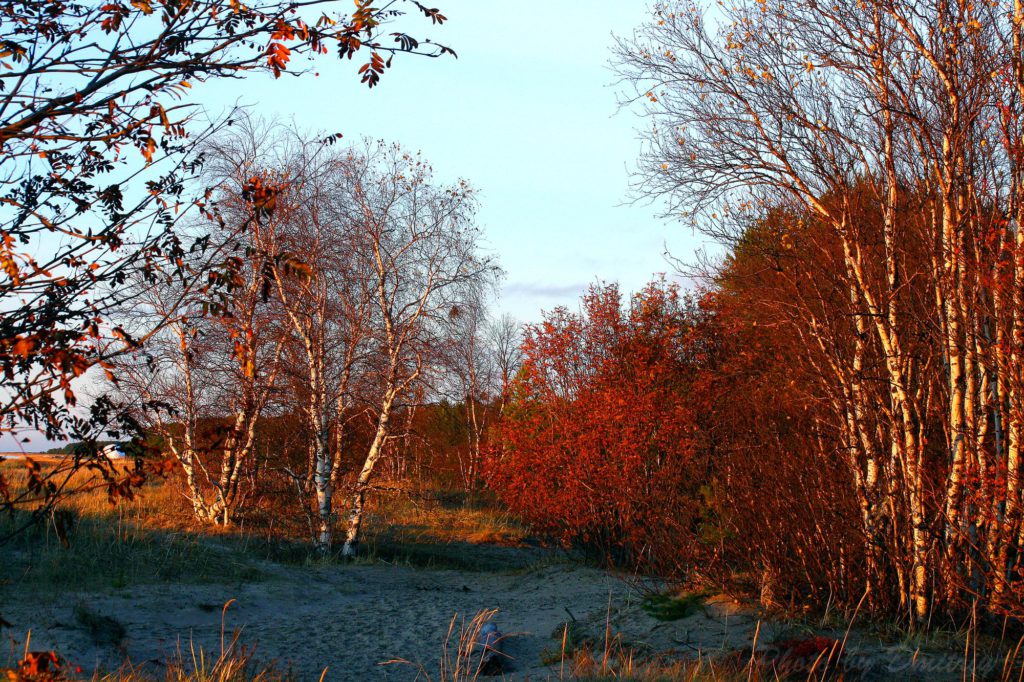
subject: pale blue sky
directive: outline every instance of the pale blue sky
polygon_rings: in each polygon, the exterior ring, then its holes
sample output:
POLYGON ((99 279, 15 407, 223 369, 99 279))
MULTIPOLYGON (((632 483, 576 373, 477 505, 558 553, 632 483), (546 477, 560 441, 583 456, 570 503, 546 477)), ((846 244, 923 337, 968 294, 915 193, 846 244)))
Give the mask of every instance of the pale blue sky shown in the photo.
MULTIPOLYGON (((498 307, 526 323, 540 319, 541 312, 563 304, 574 308, 581 290, 598 279, 619 282, 626 291, 638 289, 655 274, 671 270, 662 255, 666 242, 675 256, 690 259, 699 241, 689 228, 656 218, 657 206, 627 205, 629 170, 640 149, 636 130, 645 124, 631 111, 617 112, 615 76, 608 66, 613 33, 628 34, 649 16, 640 0, 550 0, 535 8, 488 0, 434 0, 450 21, 439 28, 410 15, 401 27, 417 37, 429 37, 455 48, 460 58, 424 59, 401 55, 376 89, 362 87, 355 73, 358 64, 322 58, 317 64, 320 76, 274 80, 270 75, 197 86, 192 93, 215 114, 234 103, 250 105, 255 113, 291 119, 302 129, 341 132, 352 142, 365 135, 399 143, 431 160, 439 179, 468 178, 480 191, 479 223, 488 243, 507 273, 498 307)), ((18 446, 10 436, 0 436, 0 451, 49 447, 42 439, 18 446)))
POLYGON ((507 273, 500 307, 525 322, 539 319, 541 311, 563 304, 573 305, 582 288, 597 278, 620 282, 625 290, 638 289, 656 273, 670 269, 662 255, 666 241, 676 256, 689 256, 698 240, 687 227, 656 219, 657 207, 626 205, 630 167, 639 151, 636 129, 644 124, 631 110, 617 113, 615 76, 608 66, 613 33, 628 34, 648 17, 645 3, 637 0, 554 0, 531 7, 487 0, 433 0, 450 21, 438 28, 409 15, 401 27, 417 37, 429 37, 455 48, 460 58, 422 59, 400 55, 377 89, 367 90, 354 74, 358 63, 318 62, 319 77, 274 80, 269 75, 216 86, 217 101, 253 104, 256 112, 292 119, 303 129, 338 131, 354 142, 365 134, 423 152, 441 179, 468 178, 481 192, 479 223, 507 273))

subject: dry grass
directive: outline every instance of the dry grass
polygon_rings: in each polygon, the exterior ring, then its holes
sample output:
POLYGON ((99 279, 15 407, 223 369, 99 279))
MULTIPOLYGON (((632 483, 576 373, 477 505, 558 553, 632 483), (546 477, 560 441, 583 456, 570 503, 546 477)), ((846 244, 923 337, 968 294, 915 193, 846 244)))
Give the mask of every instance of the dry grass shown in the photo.
POLYGON ((476 500, 462 496, 444 496, 435 491, 417 491, 404 489, 398 484, 389 484, 390 491, 373 496, 370 501, 364 527, 363 560, 372 562, 380 560, 422 567, 495 572, 530 568, 551 560, 543 550, 523 551, 529 531, 526 527, 491 500, 476 500))
MULTIPOLYGON (((132 499, 119 499, 112 505, 103 478, 93 471, 83 468, 66 475, 61 472, 55 481, 64 484, 66 489, 73 492, 62 499, 58 508, 73 512, 81 516, 99 516, 108 517, 116 515, 139 522, 151 529, 172 530, 195 530, 195 524, 189 512, 187 501, 174 482, 158 477, 150 477, 132 499)), ((19 461, 0 461, 0 470, 15 494, 24 488, 27 478, 25 463, 19 461)), ((40 458, 33 456, 41 465, 41 472, 46 475, 62 467, 62 460, 51 458, 40 458)), ((125 475, 134 465, 131 461, 111 462, 111 471, 117 475, 125 475)))
POLYGON ((91 682, 290 682, 297 679, 291 673, 279 671, 274 665, 265 666, 253 661, 250 652, 242 648, 213 656, 196 647, 191 647, 186 654, 179 653, 177 658, 167 663, 162 674, 156 674, 127 667, 114 673, 94 676, 91 682))
POLYGON ((520 546, 528 535, 528 529, 513 516, 488 500, 460 499, 453 501, 447 500, 429 491, 421 493, 395 486, 396 491, 371 497, 366 524, 368 535, 387 536, 391 539, 416 543, 438 543, 463 542, 473 544, 491 544, 507 546, 520 546))
POLYGON ((288 671, 281 671, 273 664, 261 664, 253 658, 255 652, 233 643, 231 647, 217 655, 212 655, 193 645, 185 652, 179 651, 176 657, 165 664, 161 673, 156 673, 150 670, 138 669, 128 665, 113 673, 97 674, 90 678, 91 682, 289 682, 298 679, 288 671))
MULTIPOLYGON (((176 656, 164 666, 162 674, 157 675, 145 670, 137 670, 129 665, 114 673, 93 676, 92 682, 290 682, 296 679, 289 671, 280 671, 274 663, 267 664, 261 663, 255 657, 256 650, 242 646, 239 641, 239 632, 235 631, 228 642, 225 636, 225 615, 232 601, 223 605, 221 616, 220 654, 213 656, 191 643, 185 653, 178 647, 176 656)), ((321 682, 328 671, 323 670, 321 682)))
MULTIPOLYGON (((368 537, 385 535, 391 540, 415 543, 443 543, 458 542, 512 546, 521 546, 529 530, 513 516, 490 500, 459 495, 454 501, 435 491, 421 491, 401 482, 387 482, 382 491, 370 497, 364 526, 368 537)), ((152 529, 183 531, 202 530, 204 534, 237 535, 245 528, 204 525, 200 528, 191 515, 187 501, 176 479, 150 478, 133 500, 120 500, 112 507, 101 478, 94 473, 83 469, 71 475, 66 487, 77 492, 63 500, 60 507, 82 516, 109 516, 114 512, 152 529)), ((22 461, 0 461, 0 469, 13 492, 24 489, 27 478, 25 466, 22 461)), ((52 471, 60 465, 60 459, 42 456, 33 458, 42 464, 43 473, 52 471)), ((126 462, 112 463, 115 472, 123 474, 133 465, 126 462)), ((338 494, 339 514, 343 514, 344 494, 338 494)), ((296 535, 287 539, 304 540, 304 536, 296 535)), ((283 527, 279 524, 275 531, 279 533, 283 527)))
MULTIPOLYGON (((7 565, 0 581, 0 594, 6 588, 54 591, 120 588, 135 584, 162 582, 220 582, 257 579, 260 575, 251 558, 240 553, 226 552, 208 539, 206 532, 196 532, 183 523, 182 504, 174 487, 159 479, 148 482, 138 496, 111 504, 101 478, 83 469, 73 475, 72 484, 79 492, 63 499, 55 511, 12 539, 3 548, 7 565)), ((30 518, 28 510, 18 510, 0 516, 0 537, 22 527, 30 518)), ((25 482, 24 465, 18 462, 4 462, 4 474, 15 490, 25 482)), ((131 465, 116 463, 119 470, 131 465)))
MULTIPOLYGON (((386 490, 370 497, 365 525, 369 534, 391 532, 413 542, 454 542, 483 543, 518 546, 527 535, 526 527, 491 501, 461 496, 455 504, 434 490, 418 491, 400 482, 386 484, 386 490)), ((156 477, 147 481, 137 496, 131 500, 120 500, 112 507, 101 477, 86 469, 81 469, 66 478, 62 473, 57 480, 75 492, 60 503, 61 507, 83 515, 109 515, 114 509, 143 523, 146 527, 167 530, 196 530, 196 525, 191 516, 187 500, 176 480, 156 477)), ((23 489, 27 480, 25 463, 17 460, 0 461, 0 469, 14 494, 23 489)), ((57 470, 63 460, 46 456, 31 456, 42 465, 43 474, 57 470)), ((110 465, 117 474, 123 474, 135 465, 129 462, 115 462, 110 465)), ((204 531, 220 534, 238 533, 238 529, 207 526, 204 531)), ((343 504, 344 495, 338 494, 338 504, 343 504)))
POLYGON ((459 619, 458 614, 452 617, 446 636, 441 644, 441 652, 435 673, 424 664, 401 659, 388 660, 384 665, 399 665, 415 667, 418 672, 417 678, 430 682, 476 682, 485 675, 483 654, 484 650, 479 643, 481 630, 493 619, 498 610, 482 610, 468 621, 459 619))
MULTIPOLYGON (((63 499, 55 512, 5 546, 11 569, 0 580, 0 592, 6 585, 31 586, 37 589, 58 590, 73 585, 80 589, 119 588, 134 584, 161 582, 226 582, 259 578, 258 561, 303 565, 322 561, 304 535, 283 533, 286 524, 255 525, 250 521, 228 528, 195 522, 176 479, 150 478, 133 499, 120 499, 112 505, 102 478, 84 468, 70 476, 66 487, 78 492, 63 499)), ((495 505, 462 500, 456 505, 432 492, 413 494, 395 485, 397 492, 382 492, 372 498, 364 533, 365 561, 383 560, 420 566, 486 570, 518 568, 508 556, 491 556, 483 545, 498 545, 493 551, 522 544, 527 530, 495 505)), ((25 486, 27 478, 24 462, 4 461, 0 467, 14 492, 25 486)), ((26 509, 9 515, 0 515, 0 537, 21 526, 29 517, 26 509)), ((44 473, 61 465, 59 461, 40 460, 44 473)), ((118 462, 112 465, 122 475, 132 463, 118 462)))

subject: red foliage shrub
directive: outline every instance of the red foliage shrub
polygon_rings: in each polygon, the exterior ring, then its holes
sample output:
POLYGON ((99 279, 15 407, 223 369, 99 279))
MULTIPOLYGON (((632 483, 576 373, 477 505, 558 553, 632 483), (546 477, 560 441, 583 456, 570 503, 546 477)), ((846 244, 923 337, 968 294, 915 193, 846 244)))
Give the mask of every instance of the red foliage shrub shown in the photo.
POLYGON ((695 416, 687 397, 696 374, 708 359, 710 344, 704 336, 701 310, 673 286, 659 280, 625 302, 616 285, 594 286, 583 298, 580 314, 560 307, 541 323, 527 328, 522 368, 512 387, 513 401, 506 410, 486 472, 489 484, 511 508, 540 531, 619 561, 658 560, 657 552, 673 557, 692 557, 699 530, 702 504, 699 497, 700 437, 695 416))

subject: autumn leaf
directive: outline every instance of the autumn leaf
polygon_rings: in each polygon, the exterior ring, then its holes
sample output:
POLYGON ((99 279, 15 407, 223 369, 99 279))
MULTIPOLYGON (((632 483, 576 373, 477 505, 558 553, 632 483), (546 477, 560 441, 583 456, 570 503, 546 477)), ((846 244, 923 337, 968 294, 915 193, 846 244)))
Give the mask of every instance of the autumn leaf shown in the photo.
POLYGON ((26 359, 31 356, 38 346, 38 342, 37 338, 25 336, 26 337, 18 337, 11 349, 11 354, 26 359))
POLYGON ((279 42, 272 42, 268 45, 266 54, 268 63, 274 74, 275 78, 279 78, 283 71, 285 71, 288 62, 290 58, 290 48, 279 42))
POLYGON ((147 163, 152 163, 154 153, 156 149, 156 142, 152 137, 146 138, 146 140, 144 145, 139 149, 147 163))
POLYGON ((386 65, 380 54, 374 52, 369 62, 360 67, 359 72, 362 76, 362 82, 367 84, 371 89, 379 83, 380 77, 386 67, 386 65))

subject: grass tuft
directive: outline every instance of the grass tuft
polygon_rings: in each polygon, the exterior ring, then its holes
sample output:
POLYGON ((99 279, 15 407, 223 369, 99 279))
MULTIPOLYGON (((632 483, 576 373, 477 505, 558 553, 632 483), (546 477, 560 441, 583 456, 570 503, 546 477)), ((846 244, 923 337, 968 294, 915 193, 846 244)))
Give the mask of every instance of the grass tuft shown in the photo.
POLYGON ((686 594, 676 595, 660 594, 656 593, 647 595, 641 602, 642 608, 655 619, 662 621, 674 621, 688 617, 696 613, 704 604, 711 593, 704 591, 686 594))
POLYGON ((503 646, 499 640, 494 649, 481 643, 481 632, 492 620, 497 613, 497 609, 487 609, 479 612, 468 621, 464 618, 460 620, 458 614, 453 615, 446 635, 441 644, 441 653, 435 674, 432 665, 430 669, 425 665, 402 659, 387 661, 384 665, 403 665, 417 669, 416 680, 424 680, 428 682, 478 682, 481 678, 504 673, 505 666, 512 660, 500 651, 503 646), (488 664, 488 659, 494 667, 488 664))

